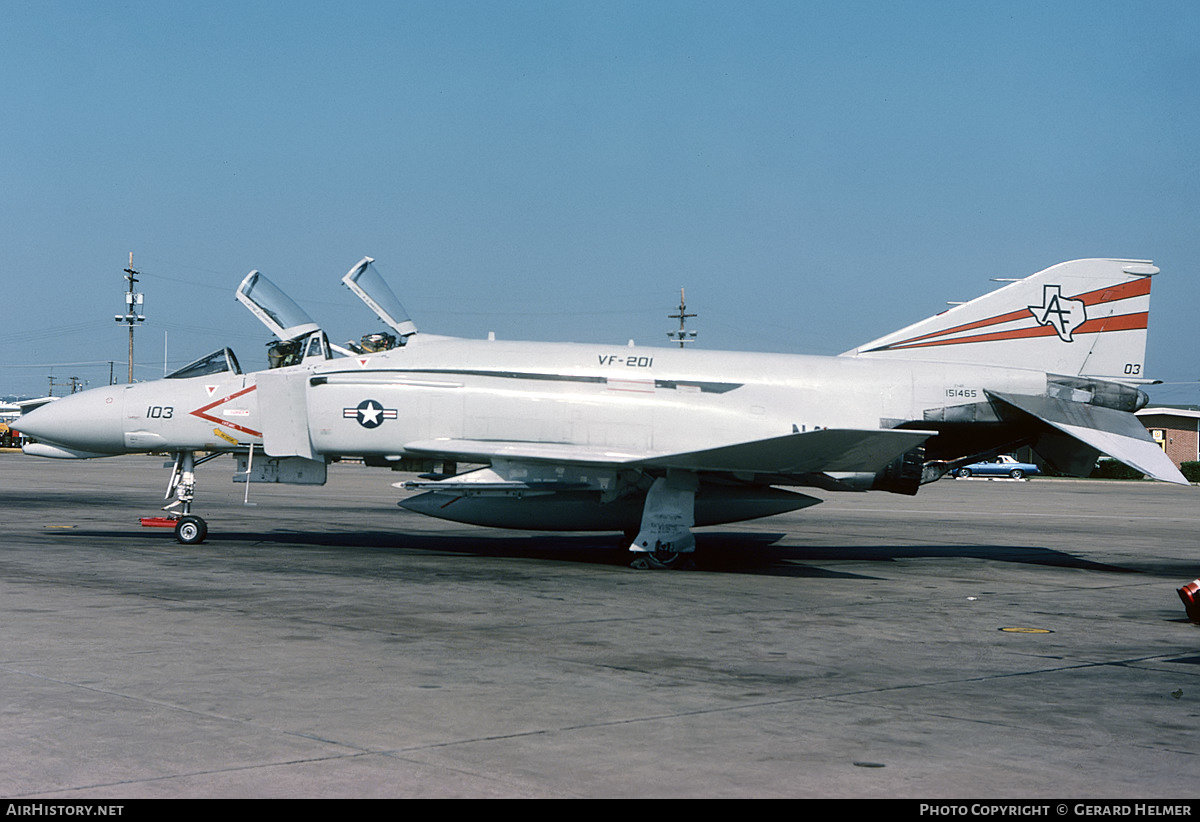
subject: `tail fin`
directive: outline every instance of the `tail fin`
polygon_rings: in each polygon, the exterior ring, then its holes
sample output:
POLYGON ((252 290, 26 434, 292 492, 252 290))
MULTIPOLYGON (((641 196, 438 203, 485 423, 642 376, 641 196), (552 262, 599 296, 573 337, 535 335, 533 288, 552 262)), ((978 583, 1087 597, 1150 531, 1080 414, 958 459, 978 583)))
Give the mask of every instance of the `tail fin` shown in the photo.
POLYGON ((1159 271, 1149 260, 1087 259, 1061 263, 842 354, 846 356, 996 365, 1035 369, 1051 373, 1134 381, 1142 381, 1147 328, 1151 276, 1159 271))

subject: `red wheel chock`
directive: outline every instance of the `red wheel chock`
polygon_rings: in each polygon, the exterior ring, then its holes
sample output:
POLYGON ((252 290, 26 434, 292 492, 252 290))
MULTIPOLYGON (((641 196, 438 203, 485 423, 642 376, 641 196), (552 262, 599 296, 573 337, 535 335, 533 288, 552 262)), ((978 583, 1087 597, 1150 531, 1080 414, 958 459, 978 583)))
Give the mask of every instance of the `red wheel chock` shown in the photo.
POLYGON ((1178 593, 1183 603, 1188 617, 1191 622, 1200 624, 1200 578, 1199 578, 1178 589, 1178 593))

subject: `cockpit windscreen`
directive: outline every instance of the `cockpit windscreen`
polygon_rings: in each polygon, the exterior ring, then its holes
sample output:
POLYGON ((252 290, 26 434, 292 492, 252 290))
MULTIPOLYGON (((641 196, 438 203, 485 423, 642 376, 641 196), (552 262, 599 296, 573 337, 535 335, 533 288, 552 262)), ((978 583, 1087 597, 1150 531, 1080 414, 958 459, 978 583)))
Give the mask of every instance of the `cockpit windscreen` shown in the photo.
POLYGON ((184 379, 227 372, 238 374, 242 373, 234 353, 227 347, 205 356, 167 375, 164 379, 184 379))

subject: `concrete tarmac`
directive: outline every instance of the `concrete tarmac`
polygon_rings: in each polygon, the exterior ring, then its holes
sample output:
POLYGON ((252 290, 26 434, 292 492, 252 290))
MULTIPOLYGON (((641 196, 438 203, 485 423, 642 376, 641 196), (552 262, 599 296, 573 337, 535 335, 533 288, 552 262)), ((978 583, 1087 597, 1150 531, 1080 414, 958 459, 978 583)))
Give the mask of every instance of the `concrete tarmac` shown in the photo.
POLYGON ((253 485, 247 507, 228 458, 201 466, 196 509, 211 529, 204 545, 180 547, 169 530, 139 528, 138 517, 157 513, 169 473, 155 457, 60 462, 0 453, 0 794, 7 798, 270 797, 815 797, 1196 799, 1200 790, 1200 627, 1188 622, 1175 590, 1200 575, 1200 489, 1153 483, 939 481, 912 498, 885 494, 827 494, 819 507, 764 520, 701 530, 695 571, 632 571, 614 535, 505 532, 435 521, 397 508, 399 475, 355 465, 333 465, 326 487, 253 485))

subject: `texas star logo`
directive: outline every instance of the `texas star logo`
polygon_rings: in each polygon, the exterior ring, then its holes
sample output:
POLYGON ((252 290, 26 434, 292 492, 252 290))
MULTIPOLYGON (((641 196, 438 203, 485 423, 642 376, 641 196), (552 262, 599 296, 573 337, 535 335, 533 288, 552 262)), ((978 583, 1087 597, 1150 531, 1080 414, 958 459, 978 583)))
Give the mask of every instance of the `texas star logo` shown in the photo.
POLYGON ((1061 296, 1061 285, 1044 285, 1042 306, 1027 306, 1029 310, 1039 325, 1052 327, 1060 339, 1066 342, 1073 342, 1072 332, 1086 321, 1086 307, 1084 301, 1061 296))
POLYGON ((356 419, 361 426, 369 429, 378 427, 385 419, 396 419, 398 415, 397 409, 386 409, 377 401, 369 399, 363 401, 356 408, 343 408, 343 417, 347 419, 356 419))

